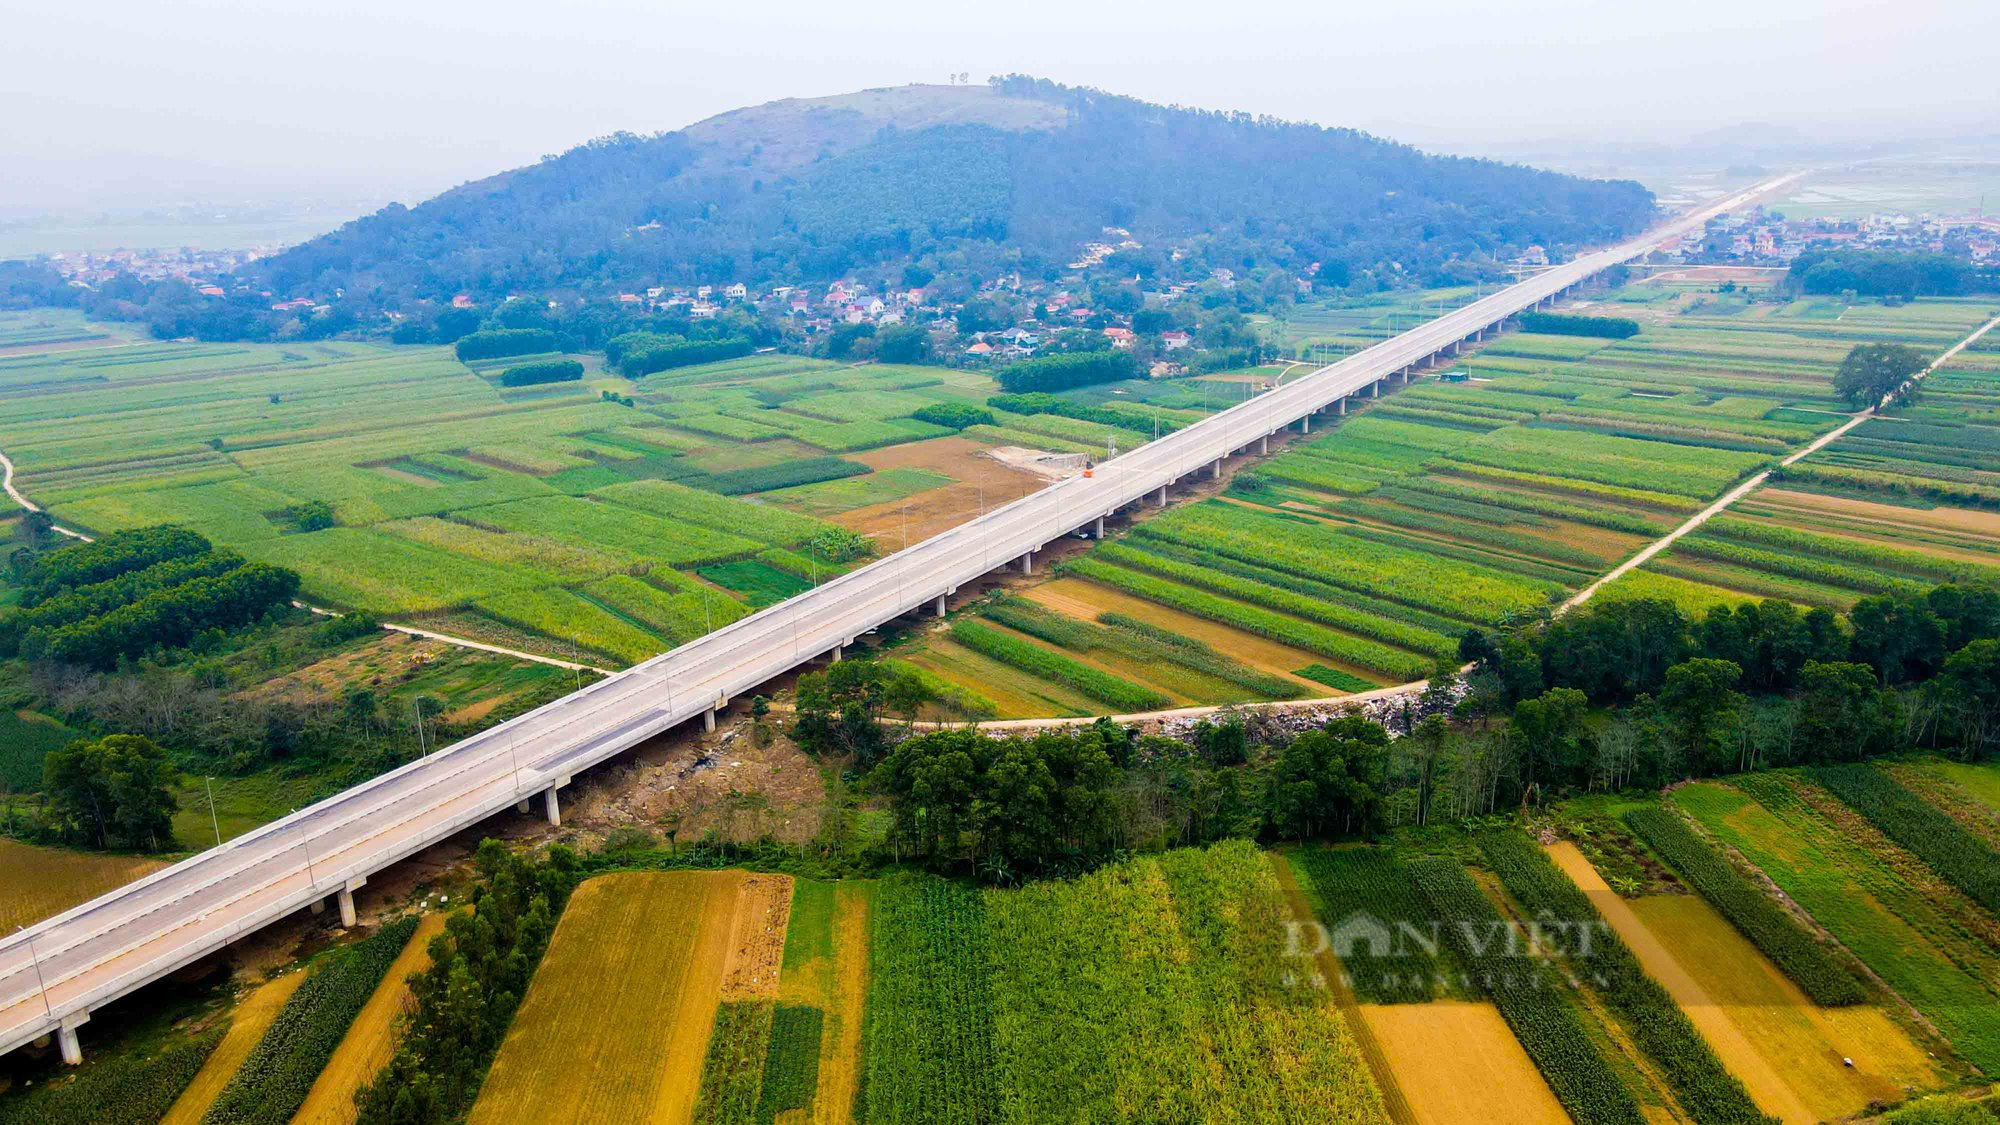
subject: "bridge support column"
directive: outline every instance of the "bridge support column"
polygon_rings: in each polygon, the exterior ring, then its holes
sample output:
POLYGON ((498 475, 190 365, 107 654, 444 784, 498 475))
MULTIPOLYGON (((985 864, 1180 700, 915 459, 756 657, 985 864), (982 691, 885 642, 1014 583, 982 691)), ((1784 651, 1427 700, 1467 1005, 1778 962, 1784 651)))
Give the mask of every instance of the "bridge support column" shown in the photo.
POLYGON ((1300 433, 1305 434, 1310 432, 1310 414, 1300 417, 1300 433))
POLYGON ((1093 537, 1097 540, 1102 540, 1105 534, 1104 517, 1100 516, 1095 518, 1093 537))
POLYGON ((1369 391, 1370 398, 1380 398, 1381 381, 1378 380, 1370 384, 1369 391))
POLYGON ((314 915, 324 914, 325 908, 325 902, 323 898, 319 898, 312 901, 309 906, 309 912, 314 915))
POLYGON ((1159 489, 1156 495, 1156 507, 1164 508, 1167 504, 1168 500, 1168 486, 1162 485, 1159 489))
POLYGON ((941 595, 936 599, 935 606, 935 616, 942 618, 946 615, 947 601, 945 595, 941 595))
POLYGON ((357 916, 352 893, 366 882, 365 877, 350 880, 337 892, 336 899, 343 928, 352 929, 357 923, 357 916))
POLYGON ((61 1059, 67 1065, 73 1066, 80 1065, 83 1060, 77 1028, 88 1021, 90 1015, 86 1012, 80 1012, 64 1017, 60 1024, 57 1033, 57 1038, 61 1059))
POLYGON ((552 826, 560 826, 560 807, 558 795, 558 790, 564 785, 568 784, 570 779, 566 777, 553 782, 544 793, 545 803, 545 812, 548 823, 552 826))
POLYGON ((715 731, 716 727, 716 709, 711 708, 703 711, 703 728, 705 733, 711 733, 715 731))
POLYGON ((530 812, 530 798, 523 798, 516 805, 517 813, 526 814, 530 812))
POLYGON ((1033 575, 1033 552, 1029 551, 1024 553, 1020 558, 1021 572, 1024 575, 1033 575))
POLYGON ((1258 448, 1259 454, 1268 454, 1269 450, 1269 435, 1259 438, 1258 448))
POLYGON ((1348 405, 1347 398, 1343 396, 1337 403, 1337 414, 1344 417, 1348 411, 1348 405))
POLYGON ((1220 458, 1210 464, 1210 479, 1219 479, 1222 470, 1223 462, 1220 458))
POLYGON ((1483 341, 1485 328, 1480 328, 1475 331, 1474 342, 1483 341))

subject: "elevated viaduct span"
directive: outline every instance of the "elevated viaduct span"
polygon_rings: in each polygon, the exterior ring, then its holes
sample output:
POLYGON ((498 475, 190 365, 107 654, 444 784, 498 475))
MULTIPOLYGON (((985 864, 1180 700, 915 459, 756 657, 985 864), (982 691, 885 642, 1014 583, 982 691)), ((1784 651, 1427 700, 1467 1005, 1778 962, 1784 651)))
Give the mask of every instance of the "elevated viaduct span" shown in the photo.
POLYGON ((559 821, 559 791, 578 773, 680 723, 700 719, 712 729, 718 708, 793 668, 841 650, 869 631, 913 610, 943 613, 948 596, 989 572, 1015 564, 1028 571, 1045 544, 1082 529, 1101 536, 1105 519, 1131 504, 1165 504, 1169 486, 1250 448, 1265 449, 1272 435, 1326 412, 1345 412, 1346 401, 1454 352, 1522 312, 1546 305, 1590 277, 1789 183, 1787 175, 1673 220, 1633 241, 1581 256, 1115 458, 1089 476, 1067 479, 539 708, 0 940, 0 1053, 53 1033, 67 1062, 81 1060, 77 1030, 94 1010, 296 910, 335 899, 344 924, 353 924, 353 893, 370 875, 506 808, 540 800, 551 823, 559 821))

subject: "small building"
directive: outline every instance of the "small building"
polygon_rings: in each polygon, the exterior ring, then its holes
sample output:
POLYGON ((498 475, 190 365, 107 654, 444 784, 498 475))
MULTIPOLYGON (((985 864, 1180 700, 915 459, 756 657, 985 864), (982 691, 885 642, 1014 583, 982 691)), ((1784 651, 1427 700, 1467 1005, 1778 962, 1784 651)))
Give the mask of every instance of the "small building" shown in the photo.
POLYGON ((1189 333, 1179 330, 1170 330, 1161 334, 1161 342, 1165 351, 1175 351, 1184 349, 1192 345, 1193 339, 1189 333))

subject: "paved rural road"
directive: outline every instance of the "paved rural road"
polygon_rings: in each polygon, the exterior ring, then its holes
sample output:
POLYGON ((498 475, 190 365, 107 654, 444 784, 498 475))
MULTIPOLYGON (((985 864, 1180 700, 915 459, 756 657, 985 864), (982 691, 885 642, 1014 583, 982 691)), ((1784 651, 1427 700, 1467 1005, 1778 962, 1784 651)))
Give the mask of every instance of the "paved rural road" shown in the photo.
POLYGON ((1107 462, 1092 475, 1062 481, 533 711, 0 940, 0 1053, 61 1028, 66 1053, 75 1054, 75 1030, 93 1009, 289 913, 356 888, 369 875, 514 804, 541 793, 554 806, 556 790, 576 773, 819 656, 1104 517, 1324 409, 1656 245, 1791 182, 1784 176, 1684 216, 1621 246, 1584 255, 1107 462))

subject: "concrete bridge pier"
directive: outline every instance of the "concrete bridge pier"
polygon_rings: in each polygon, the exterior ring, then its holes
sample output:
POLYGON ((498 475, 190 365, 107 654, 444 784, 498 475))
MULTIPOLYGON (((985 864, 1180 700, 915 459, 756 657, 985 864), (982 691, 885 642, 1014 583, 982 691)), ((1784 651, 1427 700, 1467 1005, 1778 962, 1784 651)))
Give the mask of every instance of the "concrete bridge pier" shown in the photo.
POLYGON ((1021 573, 1024 575, 1033 575, 1033 552, 1030 551, 1023 554, 1020 558, 1021 573))
POLYGON ((935 610, 934 615, 941 618, 945 616, 947 603, 946 596, 941 594, 937 598, 935 602, 935 610))
POLYGON ((531 807, 530 802, 530 798, 524 797, 516 803, 516 811, 521 814, 526 814, 530 812, 531 807))
POLYGON ((1344 396, 1337 401, 1336 410, 1337 415, 1344 416, 1348 413, 1348 399, 1344 396))
POLYGON ((544 793, 546 819, 551 826, 561 826, 560 809, 558 795, 558 790, 570 782, 571 778, 565 777, 553 782, 544 793))
POLYGON ((348 881, 336 894, 342 928, 353 929, 357 923, 357 916, 352 893, 366 883, 366 877, 358 877, 348 881))
POLYGON ((1095 518, 1093 537, 1097 540, 1103 540, 1105 533, 1105 517, 1101 516, 1095 518))
POLYGON ((1217 479, 1221 476, 1223 464, 1222 459, 1218 459, 1210 464, 1210 479, 1217 479))
POLYGON ((1300 433, 1305 434, 1310 433, 1310 414, 1300 417, 1300 433))
POLYGON ((64 1017, 57 1031, 57 1040, 62 1061, 67 1065, 73 1066, 80 1065, 83 1060, 77 1029, 89 1020, 89 1012, 78 1012, 64 1017))
POLYGON ((1369 394, 1372 399, 1380 397, 1381 381, 1377 380, 1369 385, 1369 394))
POLYGON ((1155 502, 1156 507, 1164 508, 1167 504, 1168 500, 1168 486, 1163 484, 1156 493, 1155 502))
POLYGON ((1261 454, 1268 454, 1269 450, 1269 436, 1260 437, 1258 444, 1258 452, 1261 454))

